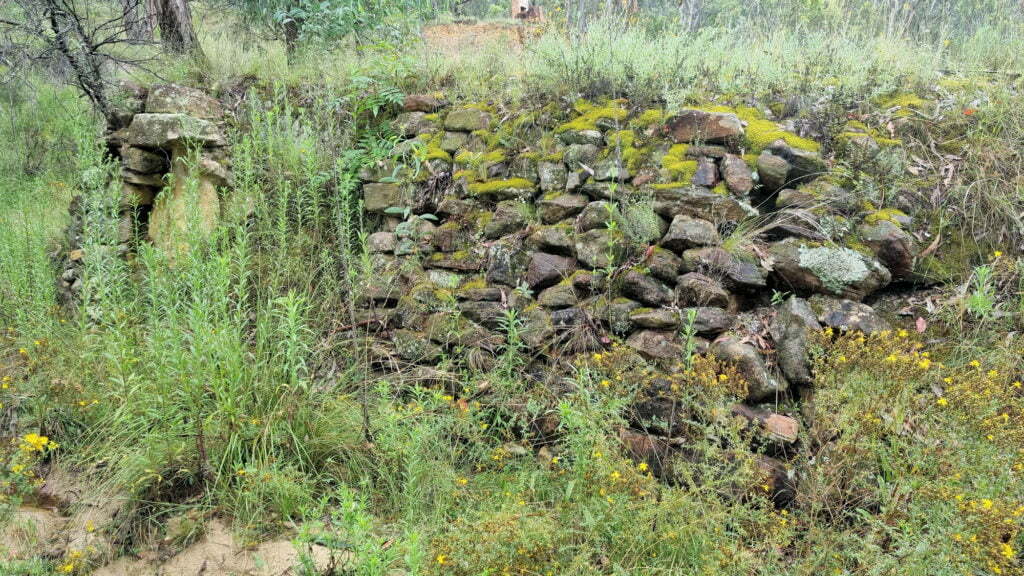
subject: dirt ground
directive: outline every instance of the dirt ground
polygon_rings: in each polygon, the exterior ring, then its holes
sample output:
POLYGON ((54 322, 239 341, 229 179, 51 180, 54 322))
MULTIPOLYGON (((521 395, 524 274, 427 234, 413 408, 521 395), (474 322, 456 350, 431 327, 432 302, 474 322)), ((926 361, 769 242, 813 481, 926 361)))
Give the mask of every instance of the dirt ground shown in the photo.
POLYGON ((454 56, 480 50, 488 46, 503 43, 516 52, 522 50, 524 41, 529 35, 532 28, 525 25, 489 22, 472 24, 464 23, 427 26, 422 30, 422 36, 430 52, 450 56, 454 56))

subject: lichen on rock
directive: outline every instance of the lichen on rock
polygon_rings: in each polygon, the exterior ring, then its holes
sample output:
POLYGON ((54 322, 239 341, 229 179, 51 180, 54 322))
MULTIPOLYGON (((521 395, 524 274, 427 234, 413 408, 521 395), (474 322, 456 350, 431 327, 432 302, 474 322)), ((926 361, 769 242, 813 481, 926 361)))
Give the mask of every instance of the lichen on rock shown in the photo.
POLYGON ((870 272, 861 255, 857 252, 848 248, 810 247, 802 246, 799 249, 800 266, 809 270, 815 274, 826 288, 837 294, 841 294, 846 287, 867 278, 870 272))

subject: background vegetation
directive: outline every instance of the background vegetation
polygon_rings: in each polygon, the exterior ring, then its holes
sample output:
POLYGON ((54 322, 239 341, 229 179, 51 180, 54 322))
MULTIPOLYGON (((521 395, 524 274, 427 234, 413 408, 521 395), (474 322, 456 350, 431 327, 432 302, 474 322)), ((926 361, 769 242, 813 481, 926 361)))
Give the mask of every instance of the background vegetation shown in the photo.
MULTIPOLYGON (((237 104, 231 133, 235 190, 256 199, 255 219, 226 222, 209 244, 168 267, 166 254, 145 246, 133 266, 93 248, 116 232, 116 188, 104 184, 115 169, 102 153, 101 124, 56 67, 38 66, 0 92, 0 378, 0 427, 10 444, 0 479, 6 514, 32 493, 41 462, 58 463, 97 478, 96 493, 128 496, 130 511, 103 529, 125 551, 161 534, 168 519, 185 514, 226 516, 251 540, 285 532, 338 550, 341 574, 744 574, 1020 574, 1024 504, 1024 398, 1020 391, 1024 190, 1021 4, 1007 0, 928 2, 828 0, 650 2, 632 12, 615 3, 545 2, 546 20, 522 44, 502 34, 469 51, 417 39, 425 23, 505 16, 505 4, 462 2, 194 4, 202 56, 161 56, 137 76, 204 86, 237 104), (680 393, 703 437, 674 486, 661 483, 622 453, 617 433, 643 380, 610 357, 580 359, 562 397, 528 379, 512 319, 499 365, 484 374, 450 359, 455 381, 437 385, 403 374, 374 378, 367 352, 341 345, 335 330, 353 321, 353 304, 376 278, 361 244, 368 230, 356 195, 357 169, 394 153, 388 113, 402 94, 422 91, 491 102, 503 110, 601 95, 679 105, 698 102, 815 103, 821 127, 839 126, 853 114, 882 129, 895 119, 892 97, 900 95, 921 128, 892 166, 846 167, 864 195, 921 189, 922 212, 936 215, 955 255, 935 264, 943 281, 931 326, 923 335, 845 336, 819 343, 817 421, 809 438, 830 438, 828 452, 803 454, 800 497, 784 511, 756 491, 737 497, 737 486, 755 478, 756 453, 726 453, 723 440, 746 433, 726 415, 737 392, 697 377, 680 393), (86 287, 79 311, 57 308, 51 260, 73 195, 82 195, 99 216, 86 227, 86 287), (559 416, 559 450, 537 459, 521 447, 544 415, 559 416), (307 26, 291 41, 283 23, 299 16, 307 26), (924 187, 908 166, 941 179, 924 187)), ((101 558, 81 554, 31 566, 0 563, 0 573, 84 572, 101 558)))

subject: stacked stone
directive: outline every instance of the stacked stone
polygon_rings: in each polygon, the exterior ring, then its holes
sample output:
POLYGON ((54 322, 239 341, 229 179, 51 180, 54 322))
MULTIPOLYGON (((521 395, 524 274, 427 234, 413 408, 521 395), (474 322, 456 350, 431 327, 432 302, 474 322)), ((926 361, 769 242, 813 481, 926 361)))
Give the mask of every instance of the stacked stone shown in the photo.
MULTIPOLYGON (((749 395, 734 413, 764 430, 783 447, 797 443, 797 420, 756 406, 785 396, 800 397, 800 389, 813 385, 807 358, 808 334, 825 326, 871 333, 888 327, 862 300, 896 279, 912 278, 913 238, 889 218, 864 219, 857 231, 866 250, 827 244, 818 217, 833 215, 816 206, 824 201, 844 219, 863 217, 845 191, 817 177, 827 173, 827 165, 817 152, 796 147, 779 138, 753 158, 743 156, 744 124, 735 114, 685 109, 644 134, 663 153, 674 144, 686 144, 686 156, 697 163, 689 183, 671 183, 672 176, 643 165, 632 171, 612 136, 619 124, 600 119, 595 126, 557 131, 558 154, 539 154, 526 148, 515 155, 488 145, 487 134, 497 123, 496 115, 485 106, 454 108, 432 96, 410 96, 396 124, 412 154, 426 162, 426 173, 416 177, 409 166, 378 166, 362 171, 365 210, 383 215, 383 228, 370 236, 368 247, 379 269, 396 278, 394 286, 373 289, 367 299, 368 317, 390 337, 375 342, 381 356, 426 366, 456 349, 484 368, 501 345, 512 315, 521 342, 540 359, 602 349, 616 336, 648 362, 670 364, 683 358, 686 332, 698 352, 708 351, 736 365, 749 384, 749 395), (638 194, 650 200, 650 236, 645 244, 623 234, 623 218, 614 201, 638 194), (752 250, 730 249, 722 237, 743 222, 760 217, 766 221, 752 250), (777 362, 767 363, 763 351, 751 343, 749 319, 770 320, 777 362), (770 289, 795 293, 777 311, 769 306, 770 289)), ((637 430, 624 431, 624 442, 656 450, 672 446, 666 438, 640 438, 637 430)), ((763 467, 778 482, 787 481, 782 462, 767 459, 763 467)))
MULTIPOLYGON (((184 245, 183 231, 194 223, 201 235, 207 235, 215 228, 222 211, 221 190, 229 185, 230 177, 227 143, 222 130, 224 111, 219 101, 197 89, 174 85, 158 85, 151 88, 121 83, 123 102, 116 119, 120 127, 108 136, 108 150, 121 161, 121 194, 118 208, 119 216, 116 253, 129 258, 134 252, 136 238, 145 238, 168 250, 181 250, 184 245), (188 176, 194 177, 197 183, 194 199, 185 189, 188 176), (199 152, 195 169, 190 168, 188 160, 193 151, 199 152), (165 189, 172 173, 173 187, 165 189)), ((83 205, 79 197, 71 205, 71 223, 67 229, 61 286, 66 301, 72 301, 81 288, 82 236, 83 205)))

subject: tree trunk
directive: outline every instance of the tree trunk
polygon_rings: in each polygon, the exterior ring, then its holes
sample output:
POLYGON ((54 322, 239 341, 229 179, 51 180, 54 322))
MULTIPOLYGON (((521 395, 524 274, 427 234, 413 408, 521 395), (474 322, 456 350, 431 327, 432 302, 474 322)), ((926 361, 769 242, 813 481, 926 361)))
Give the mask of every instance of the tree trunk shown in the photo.
MULTIPOLYGON (((302 23, 298 18, 293 15, 287 15, 283 23, 283 27, 287 61, 289 65, 293 63, 297 52, 302 23)), ((293 0, 294 7, 299 8, 299 0, 293 0)))
POLYGON ((191 12, 187 0, 146 0, 146 10, 151 28, 159 28, 161 41, 166 51, 174 53, 200 53, 200 48, 192 24, 191 12))
POLYGON ((153 39, 153 30, 150 25, 151 21, 145 13, 145 8, 142 4, 141 0, 119 0, 123 16, 123 21, 126 34, 128 40, 134 43, 142 43, 153 39))
POLYGON ((116 119, 112 108, 107 98, 97 53, 90 37, 86 34, 78 15, 66 9, 65 5, 55 0, 48 0, 45 4, 47 22, 54 36, 53 44, 69 65, 75 76, 76 83, 106 120, 108 124, 113 124, 116 119), (76 51, 72 48, 69 37, 79 47, 76 51))

